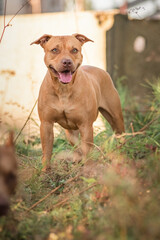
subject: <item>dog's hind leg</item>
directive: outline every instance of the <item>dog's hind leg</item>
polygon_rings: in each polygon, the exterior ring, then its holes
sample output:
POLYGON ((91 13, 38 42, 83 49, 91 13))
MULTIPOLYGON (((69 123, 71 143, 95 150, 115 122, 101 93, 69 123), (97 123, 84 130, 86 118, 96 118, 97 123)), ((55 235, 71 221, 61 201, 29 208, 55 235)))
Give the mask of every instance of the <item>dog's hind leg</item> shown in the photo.
MULTIPOLYGON (((114 87, 113 86, 110 90, 109 94, 107 94, 104 92, 103 94, 105 93, 105 95, 102 97, 101 102, 99 109, 99 110, 101 113, 109 123, 114 131, 118 134, 125 132, 124 123, 121 106, 120 99, 118 93, 114 87)), ((107 93, 107 88, 106 91, 107 93)))
POLYGON ((79 130, 70 130, 66 129, 65 132, 67 139, 72 146, 74 146, 78 144, 79 142, 79 130))
MULTIPOLYGON (((78 146, 79 142, 79 130, 65 130, 66 135, 67 139, 72 146, 78 146)), ((76 148, 73 154, 73 162, 80 162, 82 158, 82 153, 81 148, 78 147, 77 150, 76 148)))
POLYGON ((118 114, 117 111, 115 114, 103 108, 99 108, 99 110, 101 113, 109 123, 111 126, 113 130, 114 131, 118 134, 120 134, 124 132, 125 131, 124 126, 123 117, 121 112, 120 110, 118 114))

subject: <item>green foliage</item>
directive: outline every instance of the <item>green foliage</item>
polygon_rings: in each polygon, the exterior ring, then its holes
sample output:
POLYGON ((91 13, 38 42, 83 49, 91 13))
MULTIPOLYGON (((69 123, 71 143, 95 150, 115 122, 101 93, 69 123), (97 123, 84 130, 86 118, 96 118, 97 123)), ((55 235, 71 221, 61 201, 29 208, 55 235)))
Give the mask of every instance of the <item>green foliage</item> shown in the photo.
POLYGON ((66 140, 67 139, 57 138, 54 143, 53 153, 56 154, 64 150, 69 149, 70 149, 71 151, 72 147, 66 140))
POLYGON ((128 104, 127 90, 123 84, 123 79, 120 79, 117 85, 118 90, 122 103, 125 118, 126 130, 131 134, 124 136, 124 139, 117 139, 106 123, 106 130, 96 135, 94 140, 95 148, 88 156, 88 162, 76 163, 72 163, 72 157, 66 157, 66 152, 59 158, 59 154, 68 149, 72 152, 74 150, 67 142, 62 134, 55 139, 52 161, 53 167, 51 172, 47 174, 41 174, 41 152, 39 144, 39 138, 34 138, 30 141, 26 142, 23 137, 19 140, 16 146, 17 153, 19 157, 19 169, 20 173, 17 194, 11 199, 11 210, 9 215, 0 219, 0 239, 5 240, 49 240, 53 239, 62 240, 90 240, 94 239, 99 240, 152 240, 150 239, 158 240, 160 237, 160 210, 159 206, 160 196, 160 117, 160 79, 158 79, 156 84, 148 83, 153 95, 151 100, 146 103, 147 110, 143 111, 132 103, 128 111, 126 110, 128 104), (42 198, 46 196, 52 190, 63 183, 63 186, 40 203, 27 213, 26 210, 42 198), (79 178, 66 185, 67 180, 77 175, 80 174, 79 178), (93 187, 94 183, 98 184, 93 187))
POLYGON ((23 219, 18 226, 18 229, 17 240, 19 239, 24 240, 31 239, 29 240, 36 239, 45 239, 48 235, 49 229, 50 231, 51 224, 53 224, 53 222, 52 217, 48 215, 43 214, 39 216, 33 215, 33 217, 31 218, 27 218, 23 219))
POLYGON ((126 81, 126 77, 122 76, 124 77, 119 78, 116 82, 116 87, 118 91, 120 97, 122 109, 124 109, 124 108, 126 105, 126 103, 129 104, 127 100, 128 100, 128 90, 125 84, 124 83, 125 79, 126 81))
POLYGON ((96 182, 96 179, 94 178, 87 178, 82 176, 81 179, 89 185, 91 185, 96 182))

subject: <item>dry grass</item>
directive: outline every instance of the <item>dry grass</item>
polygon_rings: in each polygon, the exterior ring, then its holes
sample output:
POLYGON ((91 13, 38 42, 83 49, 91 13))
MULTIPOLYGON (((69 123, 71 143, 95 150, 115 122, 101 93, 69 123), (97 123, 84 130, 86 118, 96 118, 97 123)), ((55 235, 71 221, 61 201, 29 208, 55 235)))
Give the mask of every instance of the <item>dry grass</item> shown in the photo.
MULTIPOLYGON (((118 239, 127 240, 155 240, 160 238, 160 210, 159 206, 160 196, 159 183, 160 185, 160 125, 159 112, 158 108, 160 104, 158 91, 159 87, 152 86, 153 92, 155 97, 148 107, 154 110, 146 115, 137 111, 130 114, 130 118, 125 119, 129 134, 124 135, 122 139, 116 138, 106 124, 106 130, 97 134, 94 140, 94 148, 87 161, 76 163, 72 161, 73 149, 67 142, 63 134, 60 134, 55 140, 52 161, 52 171, 48 174, 41 173, 41 156, 40 139, 37 137, 32 137, 29 142, 25 140, 22 134, 18 140, 16 146, 17 153, 19 160, 19 183, 16 194, 11 201, 11 210, 8 216, 0 219, 0 238, 3 240, 26 240, 30 239, 39 240, 73 240, 71 239, 79 240, 83 239, 88 240, 94 239, 99 240, 113 240, 118 239), (144 134, 136 134, 134 134, 142 129, 144 134)), ((159 80, 156 85, 159 86, 159 80)))

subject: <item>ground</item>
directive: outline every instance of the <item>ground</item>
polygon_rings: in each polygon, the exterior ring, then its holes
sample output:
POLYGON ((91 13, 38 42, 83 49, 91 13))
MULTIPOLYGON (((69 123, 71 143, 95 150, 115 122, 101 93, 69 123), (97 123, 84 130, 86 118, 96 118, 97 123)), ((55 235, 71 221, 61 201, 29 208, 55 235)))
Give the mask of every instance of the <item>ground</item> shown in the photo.
POLYGON ((78 163, 73 162, 72 157, 74 149, 67 143, 63 131, 56 137, 53 149, 52 164, 52 169, 50 173, 42 173, 40 139, 35 136, 28 142, 25 141, 25 136, 21 135, 16 144, 16 151, 19 165, 18 176, 18 184, 16 193, 11 200, 11 208, 7 216, 0 219, 0 239, 5 240, 23 240, 27 239, 42 240, 82 240, 90 240, 94 239, 99 240, 114 240, 119 239, 126 240, 152 240, 160 239, 160 210, 159 206, 160 196, 160 128, 159 109, 160 103, 159 96, 159 81, 157 81, 157 86, 150 86, 153 90, 153 96, 151 101, 147 104, 148 111, 144 113, 136 107, 132 108, 124 105, 128 93, 124 93, 125 88, 119 88, 125 121, 126 129, 127 134, 120 138, 117 138, 108 125, 104 121, 105 129, 95 134, 93 151, 88 156, 87 160, 83 160, 78 163))

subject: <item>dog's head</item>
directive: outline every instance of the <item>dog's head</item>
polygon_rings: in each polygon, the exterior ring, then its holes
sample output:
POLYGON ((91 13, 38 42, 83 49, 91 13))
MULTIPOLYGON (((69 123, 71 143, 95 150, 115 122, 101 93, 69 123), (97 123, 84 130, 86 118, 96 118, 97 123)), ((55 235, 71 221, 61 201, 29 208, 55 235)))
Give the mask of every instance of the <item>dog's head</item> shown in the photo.
POLYGON ((9 137, 7 141, 4 145, 0 146, 0 216, 5 215, 7 212, 9 208, 9 205, 10 195, 14 193, 17 181, 16 173, 17 169, 17 163, 15 154, 14 149, 13 137, 13 133, 10 133, 9 137))
POLYGON ((44 60, 46 65, 50 72, 54 77, 58 78, 60 82, 66 84, 72 81, 72 76, 77 69, 81 65, 83 57, 81 52, 81 48, 83 44, 89 41, 90 41, 94 42, 85 36, 80 34, 74 34, 70 36, 60 36, 44 35, 37 40, 31 43, 32 44, 39 44, 43 47, 45 52, 45 56, 44 60))

